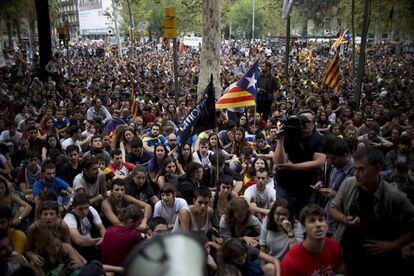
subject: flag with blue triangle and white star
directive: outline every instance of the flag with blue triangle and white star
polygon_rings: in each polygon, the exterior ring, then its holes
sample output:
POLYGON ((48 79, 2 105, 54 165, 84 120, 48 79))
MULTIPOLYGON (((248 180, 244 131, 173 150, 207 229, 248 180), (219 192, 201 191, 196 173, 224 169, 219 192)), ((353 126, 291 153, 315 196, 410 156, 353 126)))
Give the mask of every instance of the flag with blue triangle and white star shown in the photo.
POLYGON ((216 109, 231 108, 249 106, 256 106, 257 84, 259 68, 258 61, 256 61, 237 83, 234 83, 227 88, 224 95, 216 102, 216 109))

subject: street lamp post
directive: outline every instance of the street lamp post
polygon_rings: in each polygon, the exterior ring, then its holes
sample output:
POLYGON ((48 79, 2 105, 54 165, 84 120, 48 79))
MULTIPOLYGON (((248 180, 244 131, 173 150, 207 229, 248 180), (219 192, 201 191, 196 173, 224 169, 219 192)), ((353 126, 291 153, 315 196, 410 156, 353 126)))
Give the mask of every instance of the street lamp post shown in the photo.
POLYGON ((253 0, 252 7, 252 40, 254 40, 255 24, 255 0, 253 0))

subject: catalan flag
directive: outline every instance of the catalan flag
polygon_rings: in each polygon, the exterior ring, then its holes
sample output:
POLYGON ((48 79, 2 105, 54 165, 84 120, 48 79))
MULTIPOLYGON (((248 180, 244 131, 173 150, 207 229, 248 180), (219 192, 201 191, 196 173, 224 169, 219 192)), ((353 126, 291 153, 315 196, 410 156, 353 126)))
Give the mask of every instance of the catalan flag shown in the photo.
POLYGON ((131 86, 131 104, 130 102, 131 110, 131 114, 133 117, 134 119, 137 116, 138 108, 136 101, 136 96, 135 91, 133 86, 131 86))
POLYGON ((237 83, 233 83, 227 90, 223 96, 216 102, 216 109, 230 108, 250 106, 256 106, 256 101, 255 103, 257 93, 258 67, 258 60, 254 64, 247 72, 237 83))
POLYGON ((339 55, 337 51, 328 67, 326 74, 324 78, 324 83, 337 92, 339 89, 340 85, 340 81, 339 76, 340 78, 339 69, 339 55))
POLYGON ((333 50, 334 50, 339 47, 340 44, 343 44, 348 43, 349 37, 349 33, 348 35, 349 30, 347 28, 342 35, 337 39, 336 39, 331 48, 333 50))

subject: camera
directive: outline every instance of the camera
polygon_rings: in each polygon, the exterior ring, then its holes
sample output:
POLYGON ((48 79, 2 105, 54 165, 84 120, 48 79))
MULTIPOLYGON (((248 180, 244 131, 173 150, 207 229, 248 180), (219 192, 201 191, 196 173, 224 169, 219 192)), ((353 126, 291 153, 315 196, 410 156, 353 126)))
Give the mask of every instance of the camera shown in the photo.
POLYGON ((301 128, 306 125, 309 121, 310 120, 303 116, 292 116, 288 118, 287 118, 284 123, 284 127, 282 133, 279 134, 289 139, 296 139, 300 137, 302 132, 301 128))

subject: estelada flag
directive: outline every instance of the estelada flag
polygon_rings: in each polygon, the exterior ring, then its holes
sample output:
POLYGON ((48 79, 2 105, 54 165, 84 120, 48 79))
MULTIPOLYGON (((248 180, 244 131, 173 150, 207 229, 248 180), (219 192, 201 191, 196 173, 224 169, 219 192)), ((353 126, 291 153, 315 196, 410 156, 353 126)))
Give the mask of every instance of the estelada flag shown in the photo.
POLYGON ((231 85, 227 88, 225 93, 216 103, 216 108, 219 109, 240 107, 249 106, 256 106, 256 101, 255 103, 257 93, 258 67, 258 61, 256 61, 250 69, 243 76, 237 83, 231 85))
POLYGON ((349 31, 347 28, 342 35, 337 39, 336 39, 331 48, 333 50, 334 50, 339 47, 340 44, 343 44, 348 43, 349 37, 349 31))
POLYGON ((340 84, 339 62, 339 55, 337 51, 328 67, 326 74, 324 78, 324 83, 337 92, 339 90, 340 84))

